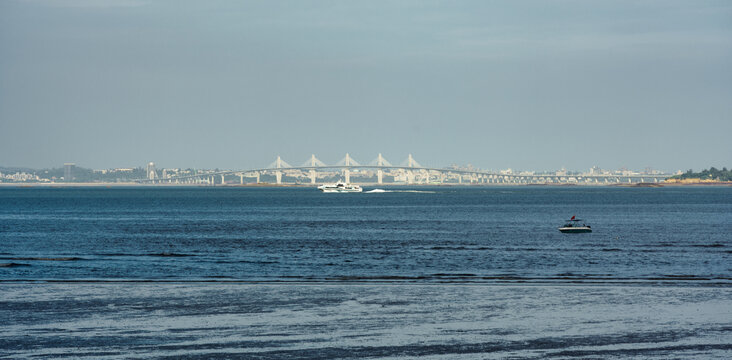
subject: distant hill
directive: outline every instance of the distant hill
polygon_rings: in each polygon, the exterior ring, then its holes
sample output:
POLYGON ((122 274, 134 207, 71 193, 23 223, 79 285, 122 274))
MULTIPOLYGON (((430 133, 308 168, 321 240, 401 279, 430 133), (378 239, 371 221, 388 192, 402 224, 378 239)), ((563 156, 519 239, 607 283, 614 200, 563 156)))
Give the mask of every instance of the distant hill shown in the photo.
POLYGON ((668 178, 671 179, 682 180, 691 179, 709 180, 718 181, 732 181, 732 172, 725 167, 721 170, 711 167, 710 169, 706 170, 696 173, 690 169, 685 173, 668 178))

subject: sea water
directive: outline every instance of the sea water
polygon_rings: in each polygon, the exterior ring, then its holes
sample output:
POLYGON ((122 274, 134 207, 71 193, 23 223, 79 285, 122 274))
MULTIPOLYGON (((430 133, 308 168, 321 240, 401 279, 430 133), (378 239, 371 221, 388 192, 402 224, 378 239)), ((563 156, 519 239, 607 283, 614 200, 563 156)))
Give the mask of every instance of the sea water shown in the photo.
POLYGON ((0 358, 126 359, 131 358, 193 359, 316 359, 339 358, 432 359, 574 358, 579 359, 730 359, 732 351, 732 187, 619 188, 615 187, 390 187, 381 192, 354 194, 323 194, 313 188, 215 188, 137 187, 127 188, 0 188, 0 358), (594 228, 591 234, 562 234, 556 229, 572 215, 585 219, 594 228))
POLYGON ((0 189, 0 280, 94 279, 181 280, 227 279, 253 281, 400 280, 422 282, 451 280, 468 281, 541 280, 730 280, 732 271, 732 187, 617 188, 604 187, 393 187, 382 193, 324 194, 312 188, 148 188, 60 188, 0 189), (585 234, 562 234, 556 229, 574 214, 590 223, 594 232, 585 234))

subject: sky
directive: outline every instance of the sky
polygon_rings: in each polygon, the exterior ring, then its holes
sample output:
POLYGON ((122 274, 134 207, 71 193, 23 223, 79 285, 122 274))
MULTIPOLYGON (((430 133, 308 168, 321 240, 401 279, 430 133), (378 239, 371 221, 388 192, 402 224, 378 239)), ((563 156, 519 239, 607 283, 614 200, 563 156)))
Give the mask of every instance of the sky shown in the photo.
POLYGON ((406 1, 299 1, 0 0, 0 166, 59 167, 66 161, 88 168, 134 167, 153 161, 158 167, 243 169, 267 166, 278 156, 297 166, 313 155, 331 165, 348 154, 361 163, 368 163, 380 153, 393 164, 402 163, 410 153, 422 165, 439 167, 457 164, 489 169, 540 170, 606 168, 680 170, 732 166, 732 1, 406 1))

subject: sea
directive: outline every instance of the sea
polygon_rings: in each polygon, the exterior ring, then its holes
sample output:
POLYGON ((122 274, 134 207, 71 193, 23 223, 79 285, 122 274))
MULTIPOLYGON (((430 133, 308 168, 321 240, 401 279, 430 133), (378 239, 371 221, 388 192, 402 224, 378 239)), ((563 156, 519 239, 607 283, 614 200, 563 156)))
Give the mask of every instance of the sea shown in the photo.
POLYGON ((0 187, 0 324, 0 358, 445 358, 732 358, 732 187, 681 186, 654 188, 598 186, 406 186, 366 187, 363 194, 325 194, 309 187, 0 187), (557 230, 572 215, 582 219, 594 229, 590 234, 564 234, 557 230))

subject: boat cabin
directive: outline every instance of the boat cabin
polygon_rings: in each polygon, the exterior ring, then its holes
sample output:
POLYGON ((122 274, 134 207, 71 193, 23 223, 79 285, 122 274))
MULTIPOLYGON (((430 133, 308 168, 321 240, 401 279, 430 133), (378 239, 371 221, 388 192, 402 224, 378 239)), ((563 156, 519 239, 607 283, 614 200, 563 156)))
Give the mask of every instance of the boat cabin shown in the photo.
POLYGON ((572 218, 566 221, 564 225, 558 229, 559 231, 565 233, 581 233, 592 232, 591 226, 586 224, 583 219, 577 219, 573 215, 572 218))

